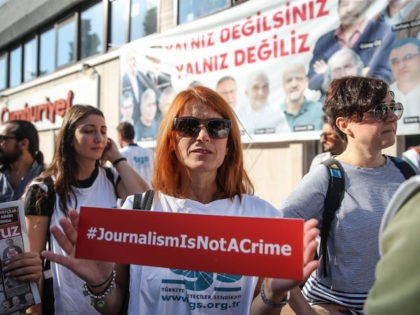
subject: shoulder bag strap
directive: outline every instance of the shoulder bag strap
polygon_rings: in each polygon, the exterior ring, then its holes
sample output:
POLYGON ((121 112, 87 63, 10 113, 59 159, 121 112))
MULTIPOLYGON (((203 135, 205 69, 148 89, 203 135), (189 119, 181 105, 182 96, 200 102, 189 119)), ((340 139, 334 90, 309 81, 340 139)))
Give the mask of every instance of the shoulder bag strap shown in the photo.
POLYGON ((148 210, 152 209, 151 208, 154 196, 154 191, 152 190, 148 190, 143 193, 138 193, 134 194, 133 207, 133 209, 148 210))

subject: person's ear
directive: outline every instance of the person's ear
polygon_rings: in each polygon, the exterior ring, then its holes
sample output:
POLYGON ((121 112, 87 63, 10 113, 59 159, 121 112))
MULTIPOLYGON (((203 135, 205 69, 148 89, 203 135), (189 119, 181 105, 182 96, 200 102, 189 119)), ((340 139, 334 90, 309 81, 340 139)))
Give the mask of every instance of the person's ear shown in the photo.
POLYGON ((351 124, 349 120, 345 118, 341 117, 338 117, 336 120, 336 125, 340 131, 347 135, 348 136, 352 136, 353 132, 352 134, 351 124))
POLYGON ((18 142, 20 147, 20 148, 24 148, 29 149, 29 140, 26 138, 23 139, 18 142))

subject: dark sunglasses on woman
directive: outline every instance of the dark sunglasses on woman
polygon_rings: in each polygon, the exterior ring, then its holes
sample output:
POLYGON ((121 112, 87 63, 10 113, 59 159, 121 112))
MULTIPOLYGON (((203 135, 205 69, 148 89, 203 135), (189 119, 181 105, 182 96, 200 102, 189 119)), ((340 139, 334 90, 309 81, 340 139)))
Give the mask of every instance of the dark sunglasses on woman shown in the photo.
POLYGON ((216 139, 221 139, 225 138, 229 135, 231 124, 229 120, 220 118, 199 119, 194 117, 187 116, 185 117, 176 117, 174 120, 174 130, 180 135, 184 137, 197 137, 203 125, 205 127, 210 137, 216 139))
POLYGON ((392 101, 394 102, 388 103, 380 103, 377 105, 372 109, 366 112, 367 113, 371 113, 375 120, 378 121, 386 121, 388 117, 390 111, 397 116, 397 119, 400 119, 403 113, 404 109, 402 103, 392 101))

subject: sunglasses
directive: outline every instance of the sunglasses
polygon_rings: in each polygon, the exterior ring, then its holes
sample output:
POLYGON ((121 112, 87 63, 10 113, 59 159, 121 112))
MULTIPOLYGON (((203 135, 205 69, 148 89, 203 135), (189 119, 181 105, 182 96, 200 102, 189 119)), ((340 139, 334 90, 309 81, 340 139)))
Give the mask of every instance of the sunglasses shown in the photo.
POLYGON ((210 137, 216 139, 221 139, 225 138, 229 135, 231 124, 228 119, 215 118, 205 119, 199 119, 194 117, 190 117, 176 117, 174 120, 174 130, 180 135, 184 137, 197 137, 201 130, 201 126, 205 127, 210 137))
POLYGON ((420 53, 411 53, 404 55, 401 59, 399 58, 394 58, 390 59, 390 63, 393 65, 398 65, 403 62, 407 62, 412 60, 416 57, 420 55, 420 53))
POLYGON ((334 138, 335 135, 331 132, 322 132, 320 135, 320 139, 326 138, 325 139, 331 138, 329 139, 334 138))
POLYGON ((15 138, 17 137, 13 136, 0 135, 0 142, 6 141, 10 139, 17 139, 15 138))
POLYGON ((381 103, 377 105, 372 109, 366 112, 367 113, 371 113, 376 121, 386 121, 388 117, 390 110, 396 117, 397 115, 397 119, 400 119, 403 113, 404 109, 402 103, 398 102, 392 102, 389 104, 385 103, 381 103))

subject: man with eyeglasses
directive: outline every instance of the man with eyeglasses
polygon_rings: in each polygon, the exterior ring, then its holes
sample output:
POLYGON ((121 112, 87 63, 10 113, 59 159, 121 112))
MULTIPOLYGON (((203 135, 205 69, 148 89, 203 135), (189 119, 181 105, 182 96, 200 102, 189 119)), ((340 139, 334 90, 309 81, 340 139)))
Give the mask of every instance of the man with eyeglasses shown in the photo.
POLYGON ((326 121, 324 116, 324 124, 322 129, 322 133, 320 135, 320 142, 322 146, 323 152, 319 154, 314 157, 311 163, 310 169, 328 159, 334 156, 338 155, 342 153, 346 147, 346 142, 342 138, 338 136, 331 124, 326 121))
POLYGON ((395 82, 390 85, 390 89, 394 92, 396 101, 401 102, 404 106, 404 113, 401 120, 398 121, 399 130, 406 134, 414 134, 420 132, 419 124, 420 122, 420 108, 418 104, 420 97, 420 39, 414 38, 405 38, 395 41, 391 47, 389 58, 390 63, 395 82))
POLYGON ((39 175, 44 168, 43 162, 44 158, 42 153, 39 149, 39 138, 38 133, 34 125, 28 121, 20 120, 12 120, 5 123, 0 129, 0 203, 9 201, 18 200, 23 194, 28 183, 34 178, 39 175))

